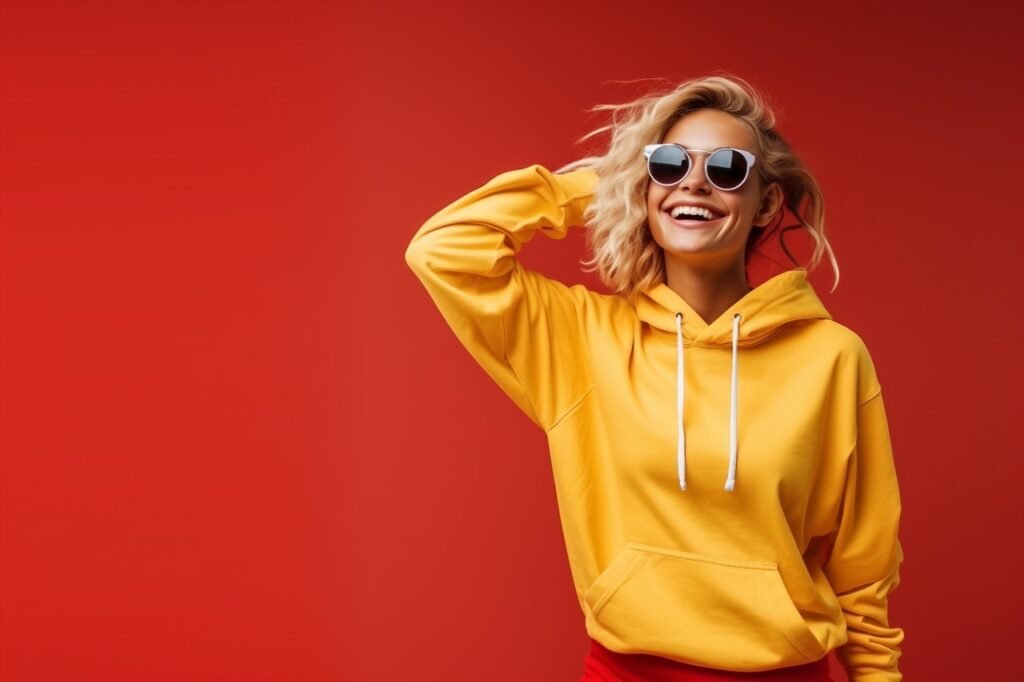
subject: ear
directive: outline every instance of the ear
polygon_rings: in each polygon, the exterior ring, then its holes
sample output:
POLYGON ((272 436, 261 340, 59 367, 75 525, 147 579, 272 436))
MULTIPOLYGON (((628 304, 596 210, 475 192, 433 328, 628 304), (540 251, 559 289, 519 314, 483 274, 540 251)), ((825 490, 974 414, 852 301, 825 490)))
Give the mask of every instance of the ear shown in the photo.
POLYGON ((766 227, 775 216, 782 206, 784 199, 784 195, 780 183, 774 182, 762 190, 760 204, 752 224, 758 227, 766 227))

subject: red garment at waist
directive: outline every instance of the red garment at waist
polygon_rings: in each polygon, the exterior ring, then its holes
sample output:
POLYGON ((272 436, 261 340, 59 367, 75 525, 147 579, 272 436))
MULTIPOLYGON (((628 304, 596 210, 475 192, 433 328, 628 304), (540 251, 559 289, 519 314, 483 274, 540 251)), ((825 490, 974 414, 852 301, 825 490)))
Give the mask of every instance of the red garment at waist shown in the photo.
POLYGON ((586 659, 583 676, 579 682, 718 682, 728 680, 753 680, 779 682, 832 682, 829 671, 828 656, 808 664, 757 672, 733 672, 692 665, 657 656, 645 654, 626 654, 612 651, 591 638, 591 646, 586 659))

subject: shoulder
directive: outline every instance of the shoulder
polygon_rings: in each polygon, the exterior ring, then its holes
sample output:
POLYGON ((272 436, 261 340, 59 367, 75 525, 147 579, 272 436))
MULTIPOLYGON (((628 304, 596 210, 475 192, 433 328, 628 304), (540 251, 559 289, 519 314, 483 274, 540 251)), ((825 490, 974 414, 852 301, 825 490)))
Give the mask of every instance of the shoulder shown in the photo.
POLYGON ((842 352, 856 354, 863 354, 868 352, 866 344, 861 336, 851 328, 833 319, 814 320, 814 326, 821 335, 827 338, 842 352))
POLYGON ((582 317, 599 316, 610 314, 620 315, 629 313, 631 309, 626 299, 620 295, 605 293, 592 289, 581 283, 568 284, 558 279, 553 278, 534 270, 525 268, 520 265, 520 276, 533 287, 542 289, 546 288, 552 290, 572 304, 582 317))
POLYGON ((589 307, 595 310, 622 311, 628 311, 632 310, 627 301, 624 297, 620 295, 601 292, 590 288, 583 284, 574 284, 569 287, 570 290, 580 303, 589 307))
POLYGON ((834 349, 838 369, 854 375, 857 384, 858 402, 863 402, 878 394, 881 388, 875 364, 870 351, 864 339, 852 329, 832 319, 817 320, 814 325, 822 336, 822 340, 827 342, 834 349))
POLYGON ((587 341, 591 343, 602 343, 611 341, 618 348, 625 348, 633 341, 638 323, 635 310, 627 298, 619 294, 598 291, 581 284, 563 285, 566 296, 572 303, 581 331, 587 341))
POLYGON ((591 332, 600 332, 612 329, 631 328, 633 324, 633 310, 623 296, 599 291, 580 283, 569 284, 536 271, 524 267, 517 262, 517 274, 526 292, 543 307, 574 318, 580 326, 591 332))

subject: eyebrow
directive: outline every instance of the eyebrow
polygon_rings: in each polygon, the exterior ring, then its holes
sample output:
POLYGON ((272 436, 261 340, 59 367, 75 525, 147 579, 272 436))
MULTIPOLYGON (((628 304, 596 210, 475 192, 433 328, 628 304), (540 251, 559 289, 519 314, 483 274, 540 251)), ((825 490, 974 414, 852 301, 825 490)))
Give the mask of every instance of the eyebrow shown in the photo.
POLYGON ((757 153, 751 149, 745 146, 735 145, 723 145, 706 150, 696 148, 681 143, 669 142, 664 142, 660 144, 677 144, 689 151, 701 151, 706 152, 710 155, 721 149, 735 149, 744 151, 753 154, 757 153))
MULTIPOLYGON (((698 149, 697 147, 692 145, 688 145, 684 143, 678 142, 665 142, 662 144, 675 144, 683 147, 689 149, 698 149)), ((709 151, 714 150, 725 148, 743 148, 738 146, 734 145, 725 144, 712 147, 709 151)))

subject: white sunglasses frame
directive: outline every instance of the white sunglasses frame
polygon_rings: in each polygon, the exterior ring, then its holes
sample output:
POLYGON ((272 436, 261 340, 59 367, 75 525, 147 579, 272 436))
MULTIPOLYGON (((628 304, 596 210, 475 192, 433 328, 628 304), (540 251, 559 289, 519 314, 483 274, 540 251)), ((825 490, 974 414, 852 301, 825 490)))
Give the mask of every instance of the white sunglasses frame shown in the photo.
POLYGON ((755 166, 756 156, 747 150, 731 147, 720 147, 710 151, 706 150, 687 148, 675 143, 646 144, 644 151, 648 176, 657 184, 666 187, 674 187, 683 181, 695 165, 689 152, 702 152, 704 156, 704 175, 710 184, 721 191, 735 191, 740 189, 748 179, 751 169, 755 166), (739 152, 747 160, 747 168, 744 177, 735 187, 728 189, 719 186, 711 180, 707 172, 709 160, 713 154, 722 150, 729 150, 739 152), (677 182, 669 184, 661 183, 654 178, 650 168, 650 160, 653 154, 657 149, 666 146, 673 146, 682 150, 688 161, 688 170, 677 182))

